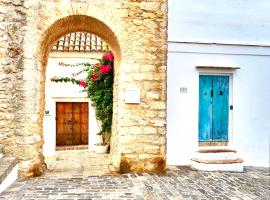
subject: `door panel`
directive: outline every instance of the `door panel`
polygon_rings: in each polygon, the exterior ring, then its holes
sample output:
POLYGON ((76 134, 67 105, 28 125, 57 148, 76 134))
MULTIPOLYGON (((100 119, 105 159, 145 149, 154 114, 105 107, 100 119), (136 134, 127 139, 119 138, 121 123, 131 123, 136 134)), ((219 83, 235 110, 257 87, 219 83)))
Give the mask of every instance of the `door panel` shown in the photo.
POLYGON ((81 104, 81 140, 82 144, 88 144, 88 103, 85 103, 81 104))
POLYGON ((223 141, 228 140, 228 126, 229 106, 229 76, 214 76, 213 79, 213 108, 213 128, 212 135, 213 133, 212 139, 216 141, 223 141))
POLYGON ((212 104, 211 106, 212 100, 211 96, 212 84, 212 76, 200 76, 199 88, 199 141, 208 141, 211 139, 212 131, 212 104))
POLYGON ((81 144, 81 120, 80 103, 73 103, 73 108, 72 112, 73 116, 73 132, 74 138, 73 145, 77 145, 81 144))
POLYGON ((228 130, 229 108, 229 76, 200 75, 199 78, 199 142, 224 141, 228 141, 228 130))
POLYGON ((56 110, 57 115, 56 120, 56 145, 60 145, 58 146, 64 145, 68 145, 72 143, 72 123, 71 125, 72 119, 72 103, 57 103, 56 110))
POLYGON ((71 145, 75 145, 88 144, 88 103, 84 103, 62 102, 57 102, 56 105, 56 145, 58 146, 71 145))

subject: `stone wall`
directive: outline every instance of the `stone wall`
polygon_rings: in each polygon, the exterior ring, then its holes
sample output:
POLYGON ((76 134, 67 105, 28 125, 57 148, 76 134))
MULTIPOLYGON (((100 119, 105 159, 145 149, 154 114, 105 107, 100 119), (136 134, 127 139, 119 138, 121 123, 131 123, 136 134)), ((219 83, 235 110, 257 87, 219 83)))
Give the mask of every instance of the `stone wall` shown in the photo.
POLYGON ((114 165, 123 172, 134 171, 143 171, 164 172, 166 163, 166 77, 167 33, 167 0, 144 0, 120 0, 109 1, 105 0, 84 2, 74 0, 69 3, 59 0, 55 1, 13 0, 0 0, 0 56, 1 60, 0 77, 0 143, 4 143, 6 152, 15 155, 19 159, 20 176, 32 176, 39 175, 45 168, 42 152, 43 136, 42 124, 45 99, 45 72, 48 55, 54 42, 68 32, 81 31, 91 32, 99 36, 110 45, 116 57, 115 72, 113 129, 111 145, 111 153, 114 165), (141 104, 124 104, 124 90, 128 87, 136 87, 141 89, 141 104))
POLYGON ((166 160, 166 74, 167 36, 167 1, 148 1, 142 2, 135 1, 128 2, 121 7, 126 10, 126 14, 122 18, 124 24, 124 28, 122 48, 123 55, 122 60, 122 64, 120 70, 120 99, 121 105, 118 111, 121 117, 119 120, 120 128, 118 129, 119 133, 119 138, 121 146, 121 160, 120 167, 122 172, 135 171, 148 171, 161 172, 165 170, 166 160), (123 92, 125 87, 136 87, 141 89, 141 103, 137 105, 123 104, 123 92))
POLYGON ((26 9, 22 7, 22 3, 18 1, 0 1, 0 143, 4 144, 4 151, 8 154, 15 155, 16 145, 16 140, 15 136, 19 134, 18 126, 19 116, 16 115, 16 112, 21 105, 20 105, 23 100, 23 97, 20 91, 22 83, 23 64, 23 39, 25 30, 24 29, 26 21, 26 9))

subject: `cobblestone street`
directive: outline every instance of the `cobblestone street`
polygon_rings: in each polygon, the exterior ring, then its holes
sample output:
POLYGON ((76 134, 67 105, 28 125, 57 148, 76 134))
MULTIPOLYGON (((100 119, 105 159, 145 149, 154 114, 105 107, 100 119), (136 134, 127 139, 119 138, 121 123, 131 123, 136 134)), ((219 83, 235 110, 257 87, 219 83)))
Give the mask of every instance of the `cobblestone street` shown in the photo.
POLYGON ((143 173, 144 174, 127 174, 116 176, 94 176, 84 177, 76 175, 69 177, 60 177, 48 173, 41 177, 28 180, 19 180, 0 195, 0 200, 38 200, 55 199, 60 200, 111 199, 164 200, 170 199, 174 200, 181 199, 208 199, 227 200, 232 199, 236 200, 261 199, 270 199, 269 172, 269 168, 255 168, 247 167, 244 173, 212 172, 203 172, 195 171, 187 167, 181 167, 169 166, 166 175, 159 175, 143 173))

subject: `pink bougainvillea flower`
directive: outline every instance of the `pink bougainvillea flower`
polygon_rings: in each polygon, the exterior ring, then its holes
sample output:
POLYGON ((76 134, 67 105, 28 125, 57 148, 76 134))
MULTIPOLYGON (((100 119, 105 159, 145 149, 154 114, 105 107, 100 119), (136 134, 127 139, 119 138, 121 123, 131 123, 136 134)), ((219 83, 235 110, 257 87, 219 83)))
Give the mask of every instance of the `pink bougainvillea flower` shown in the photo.
POLYGON ((87 85, 87 84, 84 80, 80 80, 79 85, 79 86, 84 87, 88 86, 87 85))
POLYGON ((59 62, 58 65, 60 66, 64 66, 64 62, 59 62))
POLYGON ((105 74, 109 72, 110 72, 111 68, 109 65, 102 65, 100 68, 99 74, 101 74, 99 75, 105 74))
POLYGON ((92 77, 92 81, 95 82, 98 78, 99 76, 95 74, 93 74, 92 77))
POLYGON ((97 63, 93 66, 96 67, 100 66, 99 65, 99 63, 97 63))
POLYGON ((106 61, 107 59, 108 61, 108 55, 106 54, 104 54, 102 58, 102 60, 106 61))
POLYGON ((108 60, 111 62, 115 61, 114 60, 114 56, 111 50, 108 55, 108 60))

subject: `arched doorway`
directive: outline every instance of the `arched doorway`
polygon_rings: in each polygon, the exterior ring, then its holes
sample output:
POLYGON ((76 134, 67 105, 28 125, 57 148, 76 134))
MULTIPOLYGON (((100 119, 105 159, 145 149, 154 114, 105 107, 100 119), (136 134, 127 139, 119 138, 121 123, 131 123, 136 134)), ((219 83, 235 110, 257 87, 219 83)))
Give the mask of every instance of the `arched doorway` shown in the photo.
MULTIPOLYGON (((115 63, 114 63, 116 71, 115 76, 116 81, 118 77, 117 69, 121 62, 121 52, 119 43, 113 31, 105 24, 99 20, 95 18, 89 16, 81 15, 72 15, 70 16, 64 17, 57 20, 51 25, 47 29, 41 36, 37 52, 37 71, 40 72, 35 74, 38 84, 38 96, 37 101, 35 106, 38 110, 38 120, 35 124, 37 133, 36 134, 38 138, 36 142, 30 146, 32 150, 31 159, 29 155, 29 160, 24 161, 20 162, 23 167, 20 172, 21 176, 33 176, 41 174, 46 166, 46 163, 44 163, 43 148, 44 139, 43 138, 43 121, 45 105, 45 91, 46 69, 49 54, 55 42, 62 36, 68 33, 73 32, 85 32, 92 33, 98 36, 109 45, 114 54, 115 58, 115 63)), ((114 142, 114 134, 112 134, 111 150, 111 154, 114 155, 114 149, 118 147, 114 142)), ((118 86, 114 87, 114 92, 117 93, 117 87, 118 86)))
MULTIPOLYGON (((72 77, 78 80, 86 80, 88 74, 86 71, 85 63, 93 65, 99 62, 99 61, 107 52, 109 48, 107 44, 97 36, 93 34, 85 32, 73 32, 67 34, 59 39, 54 45, 49 55, 46 70, 45 97, 45 108, 43 122, 43 135, 44 139, 43 152, 44 156, 49 155, 54 155, 56 152, 68 150, 88 150, 93 152, 95 144, 100 142, 97 134, 101 131, 102 124, 98 121, 97 122, 95 111, 84 87, 71 83, 73 82, 62 83, 51 81, 55 78, 60 77, 72 77)), ((46 160, 47 166, 48 168, 48 163, 46 160)))

